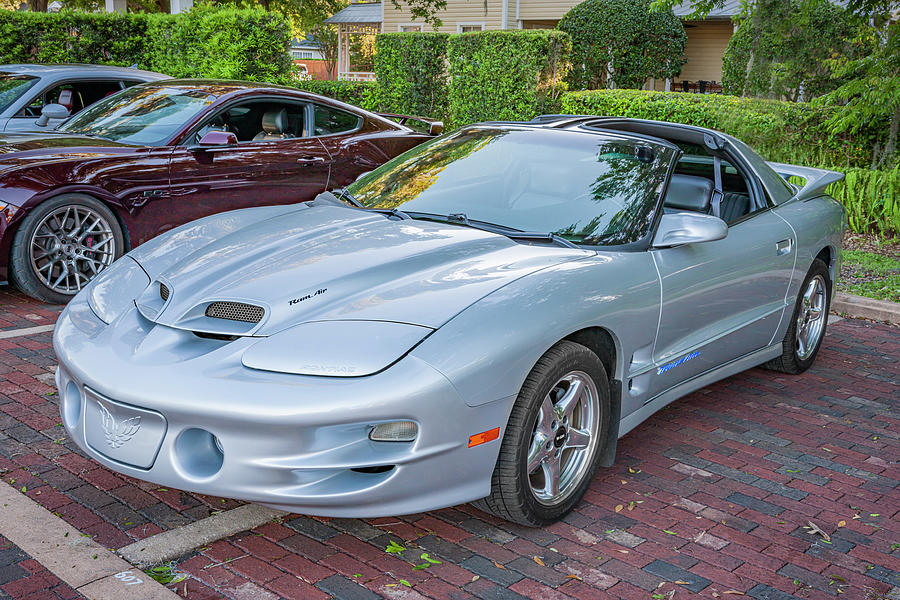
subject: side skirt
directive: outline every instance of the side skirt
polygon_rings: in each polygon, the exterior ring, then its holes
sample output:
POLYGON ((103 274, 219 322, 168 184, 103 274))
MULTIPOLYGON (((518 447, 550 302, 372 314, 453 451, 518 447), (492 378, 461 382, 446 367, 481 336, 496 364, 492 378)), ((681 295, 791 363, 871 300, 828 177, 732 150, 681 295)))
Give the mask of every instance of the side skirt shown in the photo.
POLYGON ((622 437, 659 410, 673 401, 705 386, 735 374, 759 365, 779 356, 782 352, 781 341, 753 352, 679 384, 660 394, 648 402, 643 406, 620 421, 618 429, 618 437, 622 437))

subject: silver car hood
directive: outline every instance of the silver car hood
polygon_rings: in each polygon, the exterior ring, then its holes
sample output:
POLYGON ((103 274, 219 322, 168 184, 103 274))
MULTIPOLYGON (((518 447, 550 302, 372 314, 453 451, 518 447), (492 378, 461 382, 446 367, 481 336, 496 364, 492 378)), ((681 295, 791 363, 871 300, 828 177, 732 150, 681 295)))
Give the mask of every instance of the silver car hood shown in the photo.
POLYGON ((160 311, 141 311, 159 324, 198 331, 229 333, 235 331, 225 319, 205 317, 204 311, 210 302, 220 301, 245 303, 263 307, 266 313, 260 324, 241 333, 245 335, 270 335, 298 323, 320 320, 373 320, 401 322, 436 328, 479 299, 510 282, 543 268, 595 254, 589 251, 552 246, 523 245, 496 234, 462 226, 415 220, 390 220, 383 215, 340 206, 313 206, 306 205, 237 211, 206 219, 160 237, 132 253, 154 282, 141 298, 151 294, 147 304, 158 303, 160 311), (158 299, 160 282, 170 290, 165 304, 158 299))

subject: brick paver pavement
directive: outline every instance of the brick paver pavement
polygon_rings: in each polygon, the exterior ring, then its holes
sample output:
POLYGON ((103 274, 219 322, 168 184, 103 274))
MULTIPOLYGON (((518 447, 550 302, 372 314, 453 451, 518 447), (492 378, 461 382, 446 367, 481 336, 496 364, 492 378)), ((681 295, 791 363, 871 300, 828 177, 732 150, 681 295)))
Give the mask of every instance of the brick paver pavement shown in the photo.
MULTIPOLYGON (((740 593, 759 600, 794 597, 879 599, 900 594, 900 382, 900 328, 846 319, 832 325, 815 366, 805 374, 793 377, 758 369, 737 375, 673 403, 620 441, 615 467, 599 472, 581 505, 563 522, 539 530, 513 526, 465 505, 411 516, 364 520, 310 518, 294 515, 209 545, 174 562, 192 577, 172 588, 187 598, 399 598, 567 599, 572 598, 723 598, 740 593), (399 556, 384 551, 392 540, 406 548, 399 556), (830 537, 810 532, 810 522, 830 537), (421 554, 442 562, 429 564, 421 554)), ((54 363, 49 333, 0 340, 0 477, 111 549, 235 506, 238 502, 166 489, 115 474, 81 455, 60 428, 51 373, 54 363)), ((0 290, 0 330, 50 323, 57 310, 0 290)), ((12 598, 26 597, 1 586, 12 598)))

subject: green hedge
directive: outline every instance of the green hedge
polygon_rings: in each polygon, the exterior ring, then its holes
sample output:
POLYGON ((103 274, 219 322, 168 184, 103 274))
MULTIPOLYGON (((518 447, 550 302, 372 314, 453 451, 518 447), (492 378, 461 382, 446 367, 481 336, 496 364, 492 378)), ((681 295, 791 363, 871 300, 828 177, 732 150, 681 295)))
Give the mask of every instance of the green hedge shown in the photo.
POLYGON ((291 83, 294 87, 370 110, 375 110, 376 106, 374 102, 375 84, 366 82, 335 81, 305 80, 291 83))
POLYGON ((561 112, 568 114, 592 114, 629 117, 676 122, 711 128, 733 135, 752 146, 769 160, 810 165, 826 165, 834 167, 864 167, 871 161, 873 137, 866 133, 836 136, 828 132, 825 124, 831 113, 828 108, 804 103, 786 102, 710 94, 689 94, 674 92, 657 92, 634 90, 598 90, 592 91, 567 93, 561 99, 561 112))
POLYGON ((288 52, 291 36, 289 24, 282 15, 260 9, 238 9, 202 4, 183 15, 80 13, 65 11, 58 13, 37 13, 0 10, 0 63, 83 63, 133 65, 178 77, 204 77, 278 81, 288 78, 291 62, 288 52))
POLYGON ((486 120, 529 119, 548 110, 564 88, 563 80, 568 73, 571 44, 569 36, 563 32, 551 30, 527 30, 523 31, 489 31, 451 36, 448 49, 450 80, 449 108, 451 125, 456 126, 486 120))
POLYGON ((374 104, 383 110, 397 113, 432 117, 446 119, 448 99, 447 55, 449 34, 430 32, 414 33, 388 33, 378 35, 376 39, 376 51, 374 68, 376 76, 374 104))

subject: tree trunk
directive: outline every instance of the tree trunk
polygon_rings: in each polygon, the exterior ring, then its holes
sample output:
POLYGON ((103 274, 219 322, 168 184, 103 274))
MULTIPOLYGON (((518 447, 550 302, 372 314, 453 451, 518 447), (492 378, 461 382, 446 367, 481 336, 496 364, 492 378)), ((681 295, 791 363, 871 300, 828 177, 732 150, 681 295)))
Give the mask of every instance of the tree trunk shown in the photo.
POLYGON ((900 103, 895 105, 888 134, 888 138, 885 144, 883 151, 879 152, 876 146, 876 158, 877 162, 873 165, 873 169, 878 169, 887 164, 893 164, 895 155, 897 151, 898 133, 900 133, 900 103))
POLYGON ((32 12, 47 12, 48 6, 48 0, 28 0, 28 4, 29 8, 32 12))

